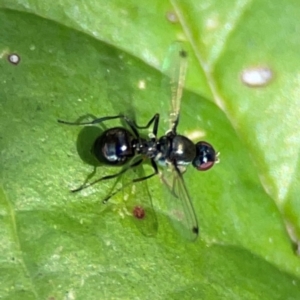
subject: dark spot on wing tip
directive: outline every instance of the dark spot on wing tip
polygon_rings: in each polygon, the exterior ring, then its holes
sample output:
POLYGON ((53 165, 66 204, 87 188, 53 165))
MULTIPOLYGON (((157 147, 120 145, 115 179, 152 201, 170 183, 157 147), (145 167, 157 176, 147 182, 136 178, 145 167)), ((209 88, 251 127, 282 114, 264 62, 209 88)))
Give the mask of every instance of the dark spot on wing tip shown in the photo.
POLYGON ((199 234, 199 228, 197 227, 193 227, 192 230, 193 233, 197 235, 199 234))
POLYGON ((179 53, 181 57, 186 58, 188 55, 187 51, 183 50, 179 50, 181 51, 179 53))

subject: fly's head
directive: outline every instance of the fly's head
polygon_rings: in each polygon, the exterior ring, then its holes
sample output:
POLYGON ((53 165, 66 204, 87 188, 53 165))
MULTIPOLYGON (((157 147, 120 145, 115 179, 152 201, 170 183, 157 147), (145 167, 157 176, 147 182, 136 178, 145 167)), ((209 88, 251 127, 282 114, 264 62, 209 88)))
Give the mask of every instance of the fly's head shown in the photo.
POLYGON ((199 171, 205 171, 213 167, 213 166, 217 161, 218 163, 218 154, 214 149, 211 144, 208 143, 203 141, 201 141, 195 144, 196 150, 196 155, 192 163, 195 168, 199 171))

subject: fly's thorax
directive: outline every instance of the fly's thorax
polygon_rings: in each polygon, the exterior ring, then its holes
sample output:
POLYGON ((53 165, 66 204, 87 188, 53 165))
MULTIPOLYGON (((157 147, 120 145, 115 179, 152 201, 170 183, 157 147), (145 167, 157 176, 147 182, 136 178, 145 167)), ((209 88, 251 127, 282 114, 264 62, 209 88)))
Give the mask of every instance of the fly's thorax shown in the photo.
POLYGON ((175 135, 172 140, 171 146, 171 150, 169 156, 170 161, 175 161, 178 166, 184 166, 190 164, 194 159, 196 155, 196 149, 194 144, 191 140, 184 136, 180 135, 175 135))
POLYGON ((166 135, 161 137, 158 142, 158 154, 155 158, 158 163, 162 166, 165 166, 169 162, 176 162, 176 165, 181 166, 186 166, 192 162, 196 155, 196 149, 194 143, 186 137, 181 135, 177 135, 171 132, 166 135))

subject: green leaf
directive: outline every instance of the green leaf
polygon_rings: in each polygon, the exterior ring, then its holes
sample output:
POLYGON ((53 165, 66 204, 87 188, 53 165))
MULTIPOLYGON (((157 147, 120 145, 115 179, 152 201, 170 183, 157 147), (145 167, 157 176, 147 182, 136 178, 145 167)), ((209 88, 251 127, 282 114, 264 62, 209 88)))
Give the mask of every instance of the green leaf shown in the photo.
MULTIPOLYGON (((299 176, 299 108, 298 101, 299 79, 298 68, 300 3, 295 0, 283 5, 280 1, 176 1, 153 1, 147 5, 136 1, 61 1, 54 5, 48 1, 2 0, 0 4, 0 150, 1 271, 0 297, 8 299, 262 299, 295 299, 299 299, 300 265, 285 225, 297 242, 300 233, 299 176), (112 185, 107 181, 75 194, 69 193, 70 189, 79 187, 94 168, 95 160, 87 154, 91 144, 99 132, 96 128, 90 130, 58 124, 57 119, 73 121, 87 114, 103 117, 133 110, 139 124, 145 124, 155 114, 169 91, 161 91, 161 65, 168 48, 174 40, 184 40, 189 47, 189 70, 181 108, 180 133, 208 140, 220 153, 221 163, 208 172, 199 174, 192 167, 184 176, 191 195, 200 226, 200 238, 194 243, 187 243, 171 226, 158 177, 148 181, 159 225, 158 234, 152 238, 145 237, 136 226, 122 196, 117 194, 106 206, 101 202, 112 185), (272 79, 259 87, 245 84, 243 72, 257 70, 270 71, 272 79), (13 52, 20 56, 20 63, 15 66, 7 59, 13 52)), ((95 178, 114 173, 117 169, 97 168, 95 178)), ((105 126, 121 125, 117 121, 105 126)))

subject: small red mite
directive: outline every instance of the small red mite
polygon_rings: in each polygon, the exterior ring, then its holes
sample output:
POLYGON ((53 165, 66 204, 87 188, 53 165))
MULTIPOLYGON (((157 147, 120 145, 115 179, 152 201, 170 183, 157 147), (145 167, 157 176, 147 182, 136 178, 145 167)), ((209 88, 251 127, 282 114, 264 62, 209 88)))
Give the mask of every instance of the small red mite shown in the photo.
POLYGON ((133 213, 134 217, 138 219, 143 219, 145 216, 145 210, 140 206, 136 206, 135 208, 134 206, 133 213))

